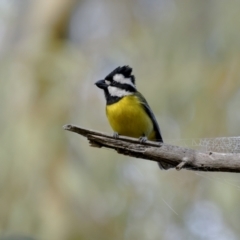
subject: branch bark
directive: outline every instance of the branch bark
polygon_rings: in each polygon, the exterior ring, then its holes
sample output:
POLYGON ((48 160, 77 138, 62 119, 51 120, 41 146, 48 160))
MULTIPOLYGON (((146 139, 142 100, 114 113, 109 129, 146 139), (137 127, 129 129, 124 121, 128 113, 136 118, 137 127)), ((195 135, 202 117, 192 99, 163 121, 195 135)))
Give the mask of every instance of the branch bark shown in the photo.
POLYGON ((171 164, 173 168, 179 170, 183 168, 185 169, 197 171, 206 171, 229 172, 240 172, 240 153, 220 153, 208 151, 205 152, 201 151, 197 151, 193 149, 176 146, 168 144, 149 141, 143 142, 145 143, 140 143, 138 139, 121 136, 116 139, 112 136, 99 132, 92 130, 90 130, 73 125, 66 125, 62 127, 66 130, 77 133, 85 137, 89 140, 91 146, 100 148, 103 147, 110 148, 116 150, 120 154, 122 154, 138 158, 171 164))

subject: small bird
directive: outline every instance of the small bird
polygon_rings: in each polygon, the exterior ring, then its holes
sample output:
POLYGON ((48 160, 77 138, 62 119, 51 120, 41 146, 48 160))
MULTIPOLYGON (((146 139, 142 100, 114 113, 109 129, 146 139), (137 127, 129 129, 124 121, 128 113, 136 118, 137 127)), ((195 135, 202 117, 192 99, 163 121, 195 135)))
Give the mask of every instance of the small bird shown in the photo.
MULTIPOLYGON (((160 142, 163 142, 159 126, 153 113, 151 109, 146 100, 141 93, 137 91, 135 83, 135 78, 132 74, 132 68, 128 66, 122 66, 115 69, 102 80, 100 80, 95 83, 97 87, 98 87, 104 91, 106 102, 106 114, 109 122, 111 126, 114 131, 114 137, 121 135, 137 138, 142 142, 149 140, 160 142)), ((169 164, 159 163, 159 167, 162 169, 167 169, 171 167, 169 164)))

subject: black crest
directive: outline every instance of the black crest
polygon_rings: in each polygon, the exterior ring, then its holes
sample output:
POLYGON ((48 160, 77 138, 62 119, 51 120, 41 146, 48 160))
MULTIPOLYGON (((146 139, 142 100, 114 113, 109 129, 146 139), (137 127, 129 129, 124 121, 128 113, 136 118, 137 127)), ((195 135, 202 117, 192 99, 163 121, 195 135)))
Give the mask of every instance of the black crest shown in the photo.
POLYGON ((132 68, 126 65, 121 67, 120 66, 115 69, 109 74, 104 78, 107 80, 112 81, 114 76, 114 75, 118 74, 122 74, 125 78, 131 78, 131 80, 135 85, 135 79, 133 75, 131 75, 132 71, 132 68))

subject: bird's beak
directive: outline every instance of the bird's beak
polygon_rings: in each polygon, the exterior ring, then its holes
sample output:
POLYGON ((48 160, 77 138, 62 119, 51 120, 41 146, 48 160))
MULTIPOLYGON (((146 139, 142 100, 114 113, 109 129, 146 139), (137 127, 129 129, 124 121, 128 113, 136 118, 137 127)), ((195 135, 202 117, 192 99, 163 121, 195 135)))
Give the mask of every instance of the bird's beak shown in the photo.
POLYGON ((108 85, 105 83, 105 80, 100 80, 95 83, 95 84, 98 88, 102 89, 106 89, 108 85))

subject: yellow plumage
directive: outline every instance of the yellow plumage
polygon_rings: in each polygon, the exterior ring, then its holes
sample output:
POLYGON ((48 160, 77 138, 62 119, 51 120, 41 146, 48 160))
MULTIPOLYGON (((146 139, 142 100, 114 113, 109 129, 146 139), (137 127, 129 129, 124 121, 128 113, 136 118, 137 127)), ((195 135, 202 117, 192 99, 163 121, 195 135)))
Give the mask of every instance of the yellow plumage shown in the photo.
POLYGON ((155 134, 153 125, 152 121, 148 115, 145 111, 144 108, 140 102, 138 97, 134 95, 129 95, 124 97, 117 102, 106 106, 106 111, 107 117, 112 128, 116 132, 120 135, 124 135, 126 136, 138 138, 144 136, 145 136, 150 140, 155 140, 155 134))

